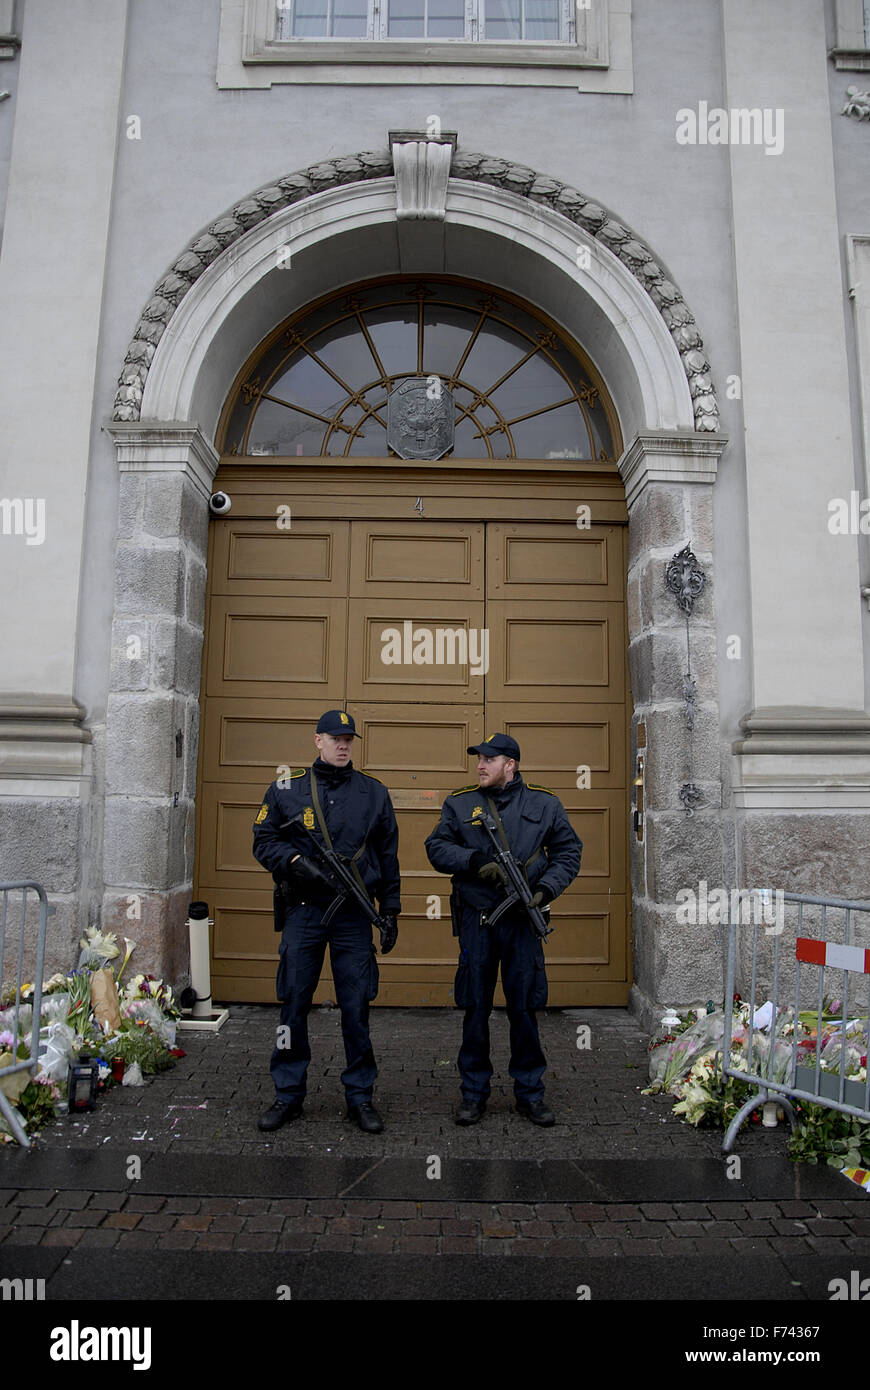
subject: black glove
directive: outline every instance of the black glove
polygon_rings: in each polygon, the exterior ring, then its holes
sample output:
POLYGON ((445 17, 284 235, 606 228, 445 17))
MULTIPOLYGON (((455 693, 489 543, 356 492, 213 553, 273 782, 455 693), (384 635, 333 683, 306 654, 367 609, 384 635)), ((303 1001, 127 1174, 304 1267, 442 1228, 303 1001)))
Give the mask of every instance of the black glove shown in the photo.
POLYGON ((300 854, 288 867, 290 872, 294 877, 299 888, 302 893, 314 889, 322 895, 327 893, 333 897, 336 893, 335 887, 314 861, 300 854))
POLYGON ((531 903, 533 907, 544 907, 550 904, 553 900, 552 896, 549 890, 546 886, 542 886, 537 889, 532 898, 531 903))
POLYGON ((381 954, 386 955, 392 950, 396 943, 398 935, 397 914, 391 911, 382 911, 381 916, 385 923, 385 927, 380 930, 381 942, 381 954))
POLYGON ((506 877, 504 871, 500 865, 494 861, 485 864, 478 872, 478 877, 488 884, 488 886, 493 887, 500 883, 506 883, 506 877))
POLYGON ((473 852, 469 864, 469 870, 488 883, 493 886, 499 880, 504 881, 504 874, 502 868, 484 852, 479 850, 473 852))

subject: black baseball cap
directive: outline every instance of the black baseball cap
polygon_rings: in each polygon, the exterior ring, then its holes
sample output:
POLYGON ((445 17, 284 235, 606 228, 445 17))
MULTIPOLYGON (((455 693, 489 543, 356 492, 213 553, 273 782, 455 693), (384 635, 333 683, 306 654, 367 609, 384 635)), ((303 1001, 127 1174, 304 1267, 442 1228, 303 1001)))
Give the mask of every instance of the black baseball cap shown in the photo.
POLYGON ((325 712, 320 718, 316 727, 316 733, 321 734, 325 733, 334 736, 348 734, 358 738, 353 717, 342 710, 335 709, 325 712))
POLYGON ((518 744, 511 736, 501 733, 496 733, 491 735, 479 745, 467 747, 467 752, 480 754, 487 757, 502 755, 520 761, 520 749, 518 744))

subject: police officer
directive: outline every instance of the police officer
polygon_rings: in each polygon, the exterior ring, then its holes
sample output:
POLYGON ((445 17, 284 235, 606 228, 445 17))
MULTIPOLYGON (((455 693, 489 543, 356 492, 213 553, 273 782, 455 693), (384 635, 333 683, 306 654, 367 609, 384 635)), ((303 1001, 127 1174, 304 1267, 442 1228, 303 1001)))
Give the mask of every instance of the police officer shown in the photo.
POLYGON ((475 814, 489 811, 533 891, 535 906, 546 906, 566 889, 579 872, 582 846, 557 796, 545 788, 524 781, 519 771, 520 749, 514 738, 499 732, 466 751, 478 754, 478 784, 453 792, 443 804, 440 822, 425 842, 428 858, 437 871, 452 874, 451 912, 461 948, 453 998, 457 1006, 465 1008, 462 1045, 458 1059, 463 1101, 455 1116, 456 1124, 472 1125, 482 1118, 490 1091, 491 1072, 489 1024, 499 963, 510 1025, 510 1074, 513 1078, 517 1111, 539 1126, 553 1126, 556 1117, 544 1102, 543 1075, 546 1063, 540 1044, 535 1010, 547 1005, 547 986, 542 942, 521 907, 515 907, 491 927, 481 924, 481 913, 494 908, 506 896, 502 872, 494 859, 491 842, 483 828, 469 824, 475 814))
POLYGON ((273 1130, 302 1114, 310 1052, 306 1019, 320 975, 327 943, 341 1020, 347 1066, 342 1075, 349 1116, 367 1133, 381 1132, 384 1123, 372 1104, 373 1084, 377 1071, 368 1028, 369 1002, 376 997, 379 975, 370 922, 356 903, 348 902, 326 926, 321 922, 325 909, 336 899, 335 889, 318 867, 306 830, 344 858, 388 923, 380 944, 383 955, 393 949, 398 933, 396 920, 401 910, 397 822, 387 789, 376 779, 355 769, 351 760, 352 742, 357 735, 353 718, 342 710, 329 710, 319 720, 314 738, 319 754, 311 769, 299 769, 269 786, 254 825, 254 856, 276 879, 276 929, 283 929, 277 980, 278 998, 283 1000, 277 1044, 269 1064, 277 1099, 258 1121, 260 1130, 273 1130), (281 826, 301 813, 304 828, 281 826))

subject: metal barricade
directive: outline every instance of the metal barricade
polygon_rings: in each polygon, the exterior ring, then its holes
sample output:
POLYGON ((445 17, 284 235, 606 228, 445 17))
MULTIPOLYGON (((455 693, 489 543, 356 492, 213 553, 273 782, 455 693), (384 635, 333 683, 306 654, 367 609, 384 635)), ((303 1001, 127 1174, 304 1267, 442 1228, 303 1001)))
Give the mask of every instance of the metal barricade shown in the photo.
MULTIPOLYGON (((12 981, 4 972, 7 949, 7 935, 12 936, 12 951, 17 957, 14 978, 15 996, 13 1006, 11 1062, 0 1069, 0 1084, 7 1077, 25 1071, 34 1072, 39 1054, 39 1034, 46 931, 49 907, 44 889, 37 882, 0 882, 0 1000, 12 986, 12 981), (30 1041, 27 1057, 18 1059, 19 1045, 22 1041, 22 1031, 19 1026, 28 901, 31 892, 37 896, 39 908, 34 976, 34 992, 30 1041), (19 918, 18 910, 10 905, 9 894, 21 892, 17 952, 14 943, 15 919, 19 918)), ((29 1148, 30 1142, 18 1114, 5 1094, 0 1088, 0 1109, 18 1143, 29 1148)))
MULTIPOLYGON (((851 1081, 845 1075, 848 1031, 860 1027, 861 1049, 866 1061, 870 1004, 870 902, 781 892, 776 894, 783 906, 782 922, 765 915, 751 924, 752 938, 750 992, 747 1030, 735 1039, 733 1004, 737 974, 738 932, 750 927, 747 921, 735 921, 730 913, 725 992, 725 1030, 722 1042, 723 1075, 756 1085, 757 1089, 736 1114, 724 1135, 723 1152, 729 1152, 743 1123, 754 1110, 772 1100, 783 1106, 793 1132, 797 1122, 791 1099, 823 1106, 870 1122, 870 1072, 864 1081, 851 1081), (840 1073, 821 1069, 822 1022, 826 969, 843 971, 839 1017, 840 1073), (798 1021, 802 999, 814 1003, 817 1023, 814 1052, 799 1046, 798 1021), (780 1003, 782 977, 794 969, 793 1005, 780 1003), (734 1043, 744 1055, 745 1066, 733 1065, 734 1043), (801 966, 819 968, 818 981, 809 978, 801 966), (859 1002, 862 976, 868 983, 862 1010, 859 1002), (857 975, 852 1006, 849 1000, 851 978, 857 975), (759 928, 764 920, 769 923, 760 942, 759 928), (769 944, 763 960, 759 947, 765 941, 769 944), (784 1031, 793 1023, 790 1046, 784 1031), (769 1024, 765 1022, 767 1002, 771 1004, 769 1024), (789 922, 785 921, 785 906, 790 904, 789 922), (759 1008, 759 992, 766 1003, 759 1008), (805 908, 821 910, 805 914, 805 908)), ((791 989, 786 979, 783 997, 791 989)))

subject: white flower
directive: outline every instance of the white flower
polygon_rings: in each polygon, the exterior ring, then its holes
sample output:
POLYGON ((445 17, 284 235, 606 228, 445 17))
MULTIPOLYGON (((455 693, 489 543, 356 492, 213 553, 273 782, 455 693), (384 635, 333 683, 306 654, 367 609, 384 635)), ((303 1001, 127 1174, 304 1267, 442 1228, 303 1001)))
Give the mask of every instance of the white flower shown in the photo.
POLYGON ((124 959, 120 967, 117 972, 116 979, 116 985, 120 983, 121 978, 125 970, 132 952, 135 949, 136 943, 127 937, 124 937, 125 951, 124 959))
POLYGON ((98 927, 94 926, 87 929, 86 936, 80 940, 80 947, 91 955, 107 959, 112 959, 119 954, 116 935, 112 932, 101 933, 98 927))

